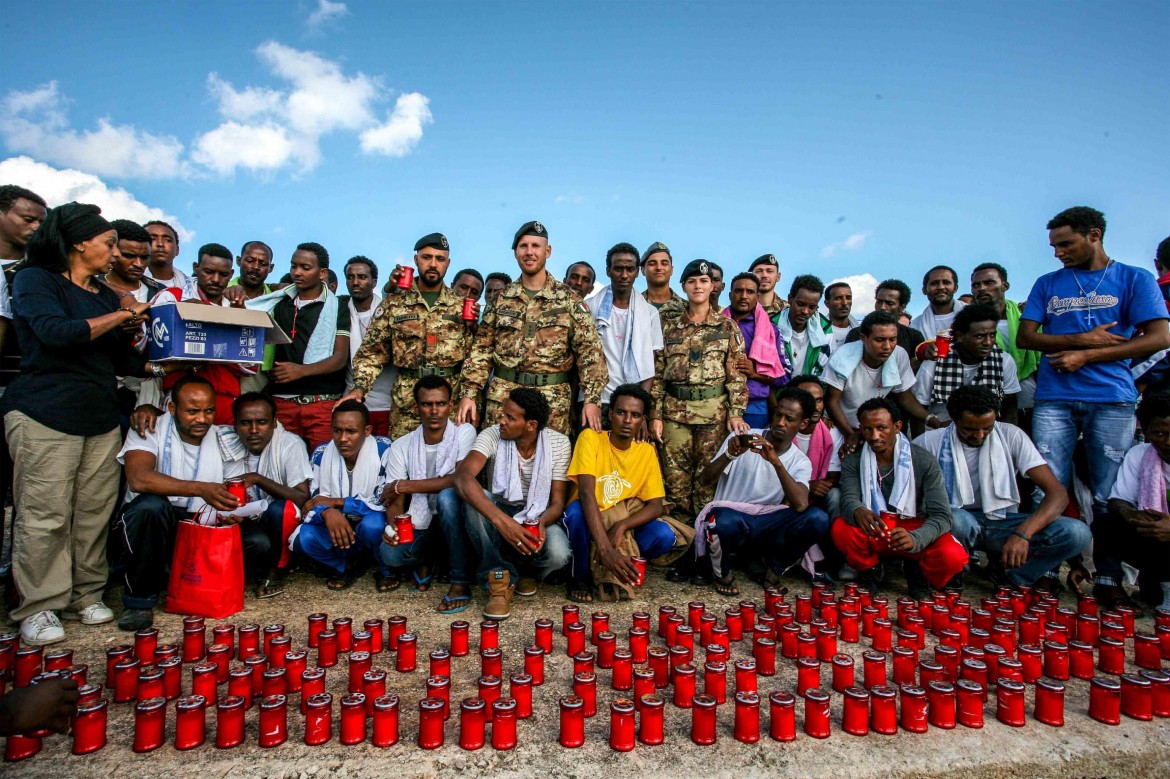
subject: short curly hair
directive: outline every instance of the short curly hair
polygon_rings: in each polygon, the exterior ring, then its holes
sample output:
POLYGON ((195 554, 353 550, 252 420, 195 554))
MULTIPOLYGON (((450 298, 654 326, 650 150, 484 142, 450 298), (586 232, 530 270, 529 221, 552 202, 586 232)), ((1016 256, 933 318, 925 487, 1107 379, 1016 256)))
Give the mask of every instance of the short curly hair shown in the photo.
POLYGON ((1077 206, 1066 209, 1055 216, 1047 223, 1046 229, 1053 230, 1062 227, 1070 227, 1073 231, 1082 235, 1086 235, 1093 229, 1098 229, 1103 237, 1106 230, 1106 219, 1104 214, 1099 210, 1086 206, 1077 206))
POLYGON ((551 410, 547 399, 538 391, 529 387, 516 387, 509 392, 509 399, 522 409, 526 421, 537 421, 537 431, 541 430, 547 425, 551 410))

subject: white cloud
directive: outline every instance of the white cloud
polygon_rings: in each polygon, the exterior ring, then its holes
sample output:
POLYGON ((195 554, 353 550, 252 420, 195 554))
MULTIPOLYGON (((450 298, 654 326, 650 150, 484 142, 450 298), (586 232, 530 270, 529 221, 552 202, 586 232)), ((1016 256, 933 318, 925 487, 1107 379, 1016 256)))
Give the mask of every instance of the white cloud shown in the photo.
POLYGON ((874 307, 876 290, 879 280, 871 274, 865 273, 834 279, 832 283, 843 282, 851 286, 853 303, 851 314, 858 319, 873 311, 874 307))
POLYGON ((839 242, 827 245, 821 249, 821 258, 831 258, 842 252, 851 251, 855 251, 862 248, 865 244, 870 234, 869 230, 853 234, 844 240, 839 242))
POLYGON ((429 99, 420 93, 414 92, 400 95, 397 99, 394 110, 389 115, 384 124, 367 129, 360 134, 361 149, 368 154, 376 153, 394 157, 403 157, 410 153, 423 136, 423 127, 432 123, 433 119, 429 106, 429 99))
MULTIPOLYGON (((105 118, 98 118, 96 129, 79 131, 69 126, 67 102, 54 81, 29 91, 9 91, 0 102, 0 136, 9 148, 59 166, 82 170, 104 178, 165 179, 213 173, 223 177, 241 170, 265 175, 291 166, 303 174, 321 162, 321 138, 340 131, 356 135, 363 153, 399 157, 409 155, 422 139, 425 127, 434 121, 427 97, 417 92, 399 94, 391 110, 378 119, 391 94, 379 78, 359 72, 347 74, 338 62, 269 40, 256 48, 257 58, 283 86, 237 86, 214 71, 207 76, 207 88, 223 121, 216 127, 195 137, 187 147, 175 137, 156 135, 128 125, 115 125, 105 118)), ((323 0, 318 10, 334 17, 348 12, 344 4, 323 0)))
POLYGON ((175 227, 182 242, 190 242, 196 234, 182 226, 177 217, 141 202, 125 189, 110 187, 95 175, 71 169, 59 169, 25 156, 18 156, 0 161, 0 181, 21 186, 36 192, 52 206, 74 201, 99 205, 107 219, 125 218, 141 223, 156 219, 165 221, 175 227))
POLYGON ((114 125, 106 118, 98 118, 96 129, 80 131, 68 127, 67 100, 59 93, 57 82, 52 81, 31 91, 10 91, 0 103, 0 131, 5 143, 12 151, 30 154, 58 165, 86 170, 100 176, 115 178, 159 179, 182 177, 190 174, 190 168, 183 159, 184 145, 172 136, 162 136, 139 130, 129 125, 114 125))
POLYGON ((563 204, 565 203, 577 205, 581 204, 585 202, 585 197, 575 192, 570 192, 556 196, 555 201, 558 204, 563 204))
POLYGON ((325 24, 336 21, 350 14, 347 5, 343 2, 334 2, 330 0, 318 0, 317 8, 307 17, 306 24, 310 31, 317 31, 325 24))

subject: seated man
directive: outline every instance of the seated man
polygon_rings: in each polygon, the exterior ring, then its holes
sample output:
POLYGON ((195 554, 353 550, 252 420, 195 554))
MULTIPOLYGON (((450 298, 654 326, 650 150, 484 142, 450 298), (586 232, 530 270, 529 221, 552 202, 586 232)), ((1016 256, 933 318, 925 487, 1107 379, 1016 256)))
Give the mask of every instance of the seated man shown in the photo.
POLYGON ((1103 610, 1113 609, 1117 605, 1136 607, 1123 588, 1121 562, 1126 562, 1139 569, 1142 593, 1152 602, 1165 609, 1170 608, 1170 510, 1167 505, 1167 490, 1170 486, 1170 392, 1158 392, 1143 398, 1137 409, 1137 418, 1147 442, 1133 447, 1126 453, 1108 502, 1109 512, 1105 515, 1096 515, 1092 529, 1094 544, 1094 559, 1097 567, 1094 590, 1103 610))
POLYGON ((567 436, 546 427, 550 411, 547 399, 531 387, 514 387, 499 412, 498 423, 479 433, 473 448, 456 470, 455 486, 465 505, 465 529, 480 561, 477 579, 486 583, 490 594, 482 614, 487 619, 502 620, 509 616, 513 592, 526 596, 536 593, 536 582, 567 565, 572 554, 566 533, 558 523, 565 509, 571 449, 567 436), (519 579, 518 562, 525 563, 534 576, 519 579), (490 491, 479 484, 481 473, 490 477, 490 491))
MULTIPOLYGON (((340 402, 332 412, 332 441, 317 447, 311 458, 312 474, 311 497, 303 508, 303 522, 294 532, 290 542, 293 550, 332 570, 334 575, 327 579, 326 586, 332 590, 347 590, 354 582, 355 568, 378 557, 387 520, 382 501, 387 469, 387 454, 391 443, 388 438, 373 435, 366 406, 353 399, 340 402)), ((396 589, 399 584, 386 566, 379 561, 374 577, 376 590, 382 594, 396 589)))
MULTIPOLYGON (((840 461, 837 454, 842 442, 824 411, 825 384, 819 377, 811 374, 794 376, 787 386, 808 392, 815 401, 814 414, 803 422, 793 441, 794 445, 809 458, 811 465, 809 488, 810 503, 826 511, 830 518, 836 516, 839 503, 839 492, 835 489, 840 477, 840 461)), ((774 411, 774 397, 770 405, 774 411)))
MULTIPOLYGON (((124 465, 127 487, 124 509, 113 534, 121 541, 121 556, 125 569, 124 611, 117 623, 122 630, 136 631, 153 625, 153 609, 168 582, 168 571, 179 522, 206 508, 228 513, 240 507, 239 501, 224 486, 224 463, 218 428, 213 424, 216 411, 216 392, 204 378, 194 375, 182 378, 172 390, 167 413, 158 418, 154 431, 130 431, 117 460, 124 465)), ((267 553, 262 533, 243 534, 245 560, 267 553)))
POLYGON ((733 596, 739 593, 730 570, 730 555, 744 544, 762 552, 768 570, 765 580, 769 586, 816 543, 827 536, 829 519, 823 510, 809 506, 810 460, 792 443, 799 429, 815 413, 816 401, 807 391, 786 387, 775 392, 770 428, 728 436, 716 456, 699 476, 706 485, 718 481, 713 501, 701 510, 696 522, 697 544, 708 546, 716 590, 722 595, 733 596))
POLYGON ((858 581, 872 593, 877 593, 882 577, 881 558, 894 555, 918 562, 906 569, 911 598, 929 597, 930 587, 942 589, 967 566, 968 554, 950 532, 952 523, 948 497, 938 463, 928 451, 913 445, 903 433, 899 408, 885 398, 872 398, 861 404, 857 414, 865 444, 843 460, 840 485, 842 515, 831 524, 832 541, 858 575, 858 581))
POLYGON ((300 522, 301 506, 308 500, 313 474, 303 439, 286 432, 275 418, 275 403, 269 396, 258 392, 243 394, 233 402, 234 432, 222 432, 226 447, 241 450, 238 463, 229 466, 230 474, 244 480, 248 504, 262 501, 263 513, 250 522, 239 517, 221 517, 221 521, 239 521, 245 539, 256 536, 252 541, 257 548, 259 580, 254 593, 260 599, 283 593, 283 570, 289 563, 288 539, 300 522))
POLYGON ((452 388, 446 378, 425 375, 414 384, 413 395, 421 424, 409 434, 394 441, 390 449, 387 465, 387 485, 383 497, 388 519, 407 513, 412 519, 414 541, 401 544, 393 521, 388 521, 380 552, 381 562, 392 569, 409 569, 418 591, 428 591, 431 579, 430 549, 438 534, 446 542, 450 569, 450 588, 437 609, 442 613, 459 613, 470 604, 471 564, 469 547, 463 528, 463 504, 454 487, 454 475, 457 465, 467 456, 476 439, 475 428, 469 424, 457 425, 450 420, 452 388), (437 519, 440 530, 431 531, 432 519, 437 519))
MULTIPOLYGON (((993 578, 1018 586, 1031 586, 1056 592, 1058 585, 1055 572, 1063 561, 1080 553, 1091 541, 1091 532, 1084 522, 1059 516, 1068 503, 1068 495, 1028 437, 1016 426, 997 420, 1000 399, 987 387, 966 385, 953 391, 946 402, 951 425, 922 435, 913 442, 937 458, 951 503, 952 534, 970 552, 978 548, 990 553, 993 578), (1044 492, 1044 498, 1031 515, 1017 513, 1020 499, 1016 475, 1027 477, 1044 492)), ((977 305, 960 310, 957 320, 977 305)))
POLYGON ((651 396, 638 384, 622 384, 614 389, 607 406, 609 432, 597 433, 587 428, 580 433, 567 474, 576 484, 578 497, 567 506, 564 518, 573 552, 573 577, 567 589, 569 599, 580 603, 593 601, 590 579, 598 587, 602 600, 618 600, 628 596, 640 575, 630 558, 657 559, 677 548, 682 552, 690 542, 690 533, 677 534, 670 524, 662 520, 664 487, 656 451, 651 443, 634 441, 653 403, 651 396), (591 555, 591 540, 597 551, 591 555))
POLYGON ((942 358, 936 357, 924 360, 917 374, 914 395, 935 417, 944 422, 952 421, 947 410, 948 397, 960 386, 985 386, 999 398, 999 416, 1004 422, 1015 424, 1020 387, 1015 362, 1009 353, 1001 349, 996 343, 998 315, 991 306, 975 305, 963 308, 955 315, 951 329, 952 342, 949 354, 942 358))

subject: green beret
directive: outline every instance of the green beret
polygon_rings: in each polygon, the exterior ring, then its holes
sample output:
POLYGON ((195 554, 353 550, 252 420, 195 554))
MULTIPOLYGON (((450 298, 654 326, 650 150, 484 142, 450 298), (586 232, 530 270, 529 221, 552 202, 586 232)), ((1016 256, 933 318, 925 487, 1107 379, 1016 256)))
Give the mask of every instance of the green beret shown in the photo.
POLYGON ((664 243, 656 241, 649 246, 642 255, 639 266, 644 265, 650 255, 659 252, 664 252, 673 260, 672 256, 669 249, 664 243))
POLYGON ((528 235, 540 237, 548 240, 548 234, 546 229, 542 223, 536 220, 524 223, 515 234, 512 246, 513 251, 516 249, 521 238, 528 235))
POLYGON ((436 232, 427 235, 419 239, 414 246, 414 251, 418 251, 428 247, 449 251, 449 242, 445 235, 436 232))
POLYGON ((756 267, 760 265, 768 265, 778 269, 779 265, 775 255, 771 254, 765 254, 755 259, 748 270, 751 271, 756 267))
POLYGON ((711 264, 707 261, 703 259, 696 259, 688 263, 683 270, 679 281, 683 283, 689 278, 697 276, 706 276, 710 277, 711 264))

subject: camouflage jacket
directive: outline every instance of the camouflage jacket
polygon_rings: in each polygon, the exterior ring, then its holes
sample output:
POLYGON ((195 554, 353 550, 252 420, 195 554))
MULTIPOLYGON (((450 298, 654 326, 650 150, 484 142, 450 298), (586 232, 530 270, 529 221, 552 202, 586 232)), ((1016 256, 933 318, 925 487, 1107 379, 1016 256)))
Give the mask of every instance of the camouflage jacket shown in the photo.
POLYGON ((492 370, 500 367, 537 373, 558 373, 577 368, 579 384, 586 402, 600 403, 601 394, 608 381, 607 366, 592 315, 586 305, 565 285, 546 272, 546 285, 530 297, 519 280, 506 287, 485 314, 462 372, 461 396, 478 399, 492 370))
MULTIPOLYGON (((716 314, 712 308, 703 322, 693 323, 683 310, 682 314, 663 320, 663 351, 656 353, 656 375, 651 389, 657 411, 656 416, 679 420, 680 415, 687 416, 685 409, 688 403, 702 404, 706 401, 683 401, 668 395, 666 384, 690 386, 696 388, 723 387, 726 391, 726 398, 716 405, 724 406, 729 417, 742 417, 748 401, 746 378, 736 367, 737 360, 746 356, 744 341, 738 326, 732 319, 716 314)), ((691 422, 695 424, 709 424, 716 420, 702 419, 691 422)))
POLYGON ((462 300, 444 284, 433 307, 428 307, 415 282, 411 289, 388 295, 377 308, 362 343, 353 360, 354 386, 368 393, 385 366, 391 364, 398 368, 453 367, 464 361, 470 349, 473 336, 469 324, 462 319, 462 300))

